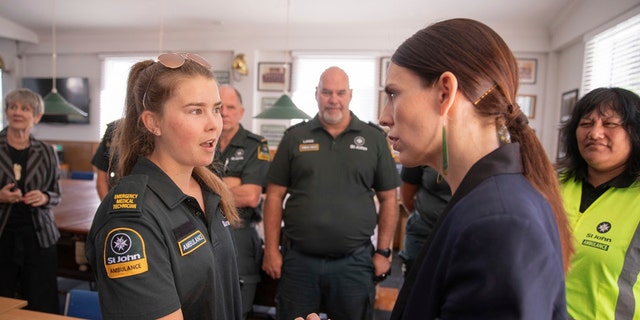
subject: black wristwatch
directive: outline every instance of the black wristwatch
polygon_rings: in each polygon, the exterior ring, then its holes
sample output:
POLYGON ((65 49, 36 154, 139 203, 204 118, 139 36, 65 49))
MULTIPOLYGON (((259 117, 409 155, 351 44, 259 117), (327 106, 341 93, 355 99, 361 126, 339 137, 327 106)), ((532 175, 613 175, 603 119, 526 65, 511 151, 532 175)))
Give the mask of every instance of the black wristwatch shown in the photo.
POLYGON ((391 249, 389 248, 385 249, 378 249, 374 252, 381 255, 387 258, 389 258, 391 255, 391 249))

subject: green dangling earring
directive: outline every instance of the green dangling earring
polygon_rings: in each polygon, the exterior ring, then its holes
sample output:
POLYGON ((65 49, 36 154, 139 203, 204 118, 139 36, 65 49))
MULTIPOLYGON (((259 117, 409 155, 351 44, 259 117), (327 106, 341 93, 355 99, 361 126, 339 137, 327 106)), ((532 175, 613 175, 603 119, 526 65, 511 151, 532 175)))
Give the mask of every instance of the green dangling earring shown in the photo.
MULTIPOLYGON (((443 125, 442 130, 442 173, 443 175, 447 175, 448 171, 448 143, 447 138, 446 127, 447 126, 443 125)), ((443 179, 442 175, 438 174, 437 181, 439 183, 441 183, 443 179)))

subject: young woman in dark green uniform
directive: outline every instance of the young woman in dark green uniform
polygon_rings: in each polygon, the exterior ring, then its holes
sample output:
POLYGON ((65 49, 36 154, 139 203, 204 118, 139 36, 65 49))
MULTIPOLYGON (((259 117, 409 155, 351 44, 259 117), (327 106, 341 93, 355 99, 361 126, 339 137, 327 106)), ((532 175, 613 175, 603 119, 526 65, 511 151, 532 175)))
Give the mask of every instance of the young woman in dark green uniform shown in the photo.
POLYGON ((129 79, 126 114, 116 133, 119 159, 118 176, 122 177, 106 196, 96 214, 87 241, 87 256, 95 274, 104 319, 241 319, 240 287, 230 226, 239 220, 229 191, 222 180, 205 167, 212 162, 222 127, 218 89, 211 67, 201 56, 170 53, 159 56, 157 61, 141 61, 132 68, 129 79))

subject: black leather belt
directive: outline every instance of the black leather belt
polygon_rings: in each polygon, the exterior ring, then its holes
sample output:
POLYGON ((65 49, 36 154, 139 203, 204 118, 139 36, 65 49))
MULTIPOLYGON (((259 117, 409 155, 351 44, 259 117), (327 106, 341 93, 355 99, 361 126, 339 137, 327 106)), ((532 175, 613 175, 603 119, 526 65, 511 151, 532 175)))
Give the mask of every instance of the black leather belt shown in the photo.
POLYGON ((300 253, 304 255, 317 258, 334 260, 341 259, 355 255, 360 253, 367 249, 372 249, 373 247, 371 243, 369 242, 354 248, 344 253, 338 253, 334 254, 332 253, 328 254, 312 253, 305 252, 297 249, 293 242, 291 245, 291 249, 300 253))

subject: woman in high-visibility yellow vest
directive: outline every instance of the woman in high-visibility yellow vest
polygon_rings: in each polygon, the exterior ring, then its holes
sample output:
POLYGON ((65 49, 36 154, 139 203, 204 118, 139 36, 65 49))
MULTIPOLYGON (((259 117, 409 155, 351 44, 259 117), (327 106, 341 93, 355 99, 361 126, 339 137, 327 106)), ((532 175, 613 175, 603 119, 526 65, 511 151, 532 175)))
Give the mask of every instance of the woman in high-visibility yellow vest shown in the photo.
POLYGON ((561 133, 566 152, 559 162, 561 173, 561 190, 573 235, 576 252, 571 261, 571 266, 566 278, 567 305, 570 318, 583 320, 594 319, 640 319, 640 283, 638 279, 640 270, 640 97, 631 91, 620 88, 598 88, 588 93, 576 103, 570 119, 563 125, 561 133))

